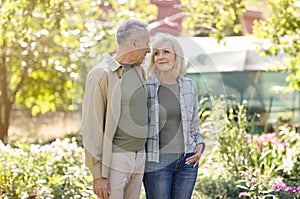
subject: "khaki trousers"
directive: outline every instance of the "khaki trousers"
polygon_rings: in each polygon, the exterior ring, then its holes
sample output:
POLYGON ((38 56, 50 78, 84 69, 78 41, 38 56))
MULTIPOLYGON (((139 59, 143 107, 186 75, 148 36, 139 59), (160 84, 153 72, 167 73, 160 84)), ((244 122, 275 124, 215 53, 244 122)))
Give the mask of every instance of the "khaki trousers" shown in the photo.
POLYGON ((143 177, 145 164, 145 153, 143 149, 142 151, 132 152, 118 152, 112 154, 111 166, 109 175, 110 187, 110 192, 109 199, 139 199, 140 195, 143 177))

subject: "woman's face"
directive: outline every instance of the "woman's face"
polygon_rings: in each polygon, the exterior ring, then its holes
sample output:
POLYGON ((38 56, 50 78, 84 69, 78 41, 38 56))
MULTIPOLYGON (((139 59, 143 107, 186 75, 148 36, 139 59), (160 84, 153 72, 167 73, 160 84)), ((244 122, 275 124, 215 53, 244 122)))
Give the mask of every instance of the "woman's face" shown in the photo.
POLYGON ((174 52, 171 42, 167 41, 165 41, 159 46, 153 50, 154 57, 154 61, 156 66, 158 70, 162 72, 166 72, 173 69, 175 65, 176 56, 174 52))

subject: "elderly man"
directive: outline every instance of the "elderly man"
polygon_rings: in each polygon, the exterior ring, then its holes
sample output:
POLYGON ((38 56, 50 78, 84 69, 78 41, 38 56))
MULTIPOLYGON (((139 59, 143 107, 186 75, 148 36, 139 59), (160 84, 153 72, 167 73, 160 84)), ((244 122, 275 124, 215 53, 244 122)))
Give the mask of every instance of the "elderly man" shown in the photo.
POLYGON ((142 182, 145 160, 145 154, 144 149, 147 136, 148 113, 147 106, 147 94, 144 84, 145 78, 145 74, 141 65, 146 55, 150 50, 149 44, 150 40, 150 36, 145 23, 135 19, 130 19, 125 21, 119 26, 116 37, 118 46, 114 57, 107 55, 104 61, 92 69, 88 74, 86 80, 85 91, 83 99, 82 124, 81 132, 85 149, 85 159, 86 165, 92 173, 93 179, 93 189, 95 194, 102 199, 132 199, 139 198, 142 182))

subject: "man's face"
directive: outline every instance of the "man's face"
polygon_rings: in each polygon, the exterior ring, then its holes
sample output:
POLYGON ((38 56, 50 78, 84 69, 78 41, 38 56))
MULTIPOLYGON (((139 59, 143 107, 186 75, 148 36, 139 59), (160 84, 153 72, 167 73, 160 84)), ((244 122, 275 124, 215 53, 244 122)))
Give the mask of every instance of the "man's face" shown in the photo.
POLYGON ((143 61, 147 53, 150 53, 150 36, 148 32, 139 36, 141 37, 137 39, 135 43, 135 49, 133 53, 134 59, 136 63, 137 64, 141 64, 143 61))

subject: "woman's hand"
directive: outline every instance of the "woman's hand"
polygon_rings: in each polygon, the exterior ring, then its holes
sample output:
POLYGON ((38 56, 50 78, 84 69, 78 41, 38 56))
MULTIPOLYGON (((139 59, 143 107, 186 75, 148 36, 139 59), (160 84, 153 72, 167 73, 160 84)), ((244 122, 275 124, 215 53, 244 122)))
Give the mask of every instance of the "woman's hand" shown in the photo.
POLYGON ((196 145, 194 152, 195 154, 192 156, 186 159, 185 165, 186 164, 195 164, 193 165, 194 167, 197 166, 198 162, 201 157, 204 147, 204 144, 202 143, 200 143, 196 145))

